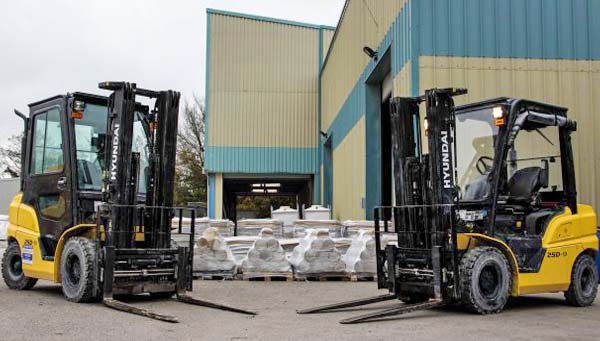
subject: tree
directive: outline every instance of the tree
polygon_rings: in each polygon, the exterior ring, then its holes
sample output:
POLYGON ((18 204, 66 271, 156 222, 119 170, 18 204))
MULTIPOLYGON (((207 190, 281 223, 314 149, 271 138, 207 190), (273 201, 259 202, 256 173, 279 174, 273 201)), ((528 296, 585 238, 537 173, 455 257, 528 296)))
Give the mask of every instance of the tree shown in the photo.
POLYGON ((21 172, 21 146, 22 134, 11 136, 8 140, 4 145, 0 146, 0 173, 1 171, 0 177, 19 177, 21 172))
POLYGON ((185 103, 183 115, 178 134, 177 163, 176 167, 174 200, 176 205, 184 206, 189 202, 206 202, 207 192, 207 178, 204 172, 205 130, 204 120, 205 112, 204 104, 195 95, 192 103, 187 102, 185 103))

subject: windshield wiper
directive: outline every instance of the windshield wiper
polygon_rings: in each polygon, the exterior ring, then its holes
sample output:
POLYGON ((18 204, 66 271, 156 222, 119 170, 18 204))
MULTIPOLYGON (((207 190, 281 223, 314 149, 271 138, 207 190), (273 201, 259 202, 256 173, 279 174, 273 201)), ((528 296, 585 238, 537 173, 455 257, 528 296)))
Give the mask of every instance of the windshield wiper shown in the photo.
POLYGON ((554 146, 554 143, 539 130, 539 128, 536 128, 535 131, 541 136, 549 143, 553 146, 554 146))

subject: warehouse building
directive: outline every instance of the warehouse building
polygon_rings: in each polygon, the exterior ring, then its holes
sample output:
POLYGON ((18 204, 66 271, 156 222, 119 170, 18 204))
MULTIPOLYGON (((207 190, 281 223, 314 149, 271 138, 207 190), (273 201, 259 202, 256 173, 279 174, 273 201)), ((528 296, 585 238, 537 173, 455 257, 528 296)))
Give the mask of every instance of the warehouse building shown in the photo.
POLYGON ((297 197, 299 205, 308 205, 319 201, 319 162, 318 154, 319 138, 319 72, 334 31, 334 27, 328 27, 220 11, 208 9, 207 79, 206 104, 207 109, 206 166, 209 182, 209 216, 216 218, 226 217, 235 220, 235 198, 241 195, 266 194, 288 195, 297 197))
POLYGON ((522 97, 567 106, 580 127, 573 138, 579 201, 600 206, 600 151, 599 116, 595 112, 600 105, 600 24, 600 1, 589 0, 348 0, 334 33, 329 28, 226 13, 209 10, 209 57, 207 77, 208 124, 207 169, 209 173, 209 210, 218 216, 227 195, 232 196, 227 183, 238 179, 246 182, 245 190, 252 190, 252 179, 306 181, 291 190, 304 191, 304 201, 330 205, 335 219, 362 219, 371 217, 373 206, 393 204, 390 154, 388 101, 393 96, 416 96, 433 87, 466 87, 470 94, 457 98, 457 104, 503 96, 522 97))

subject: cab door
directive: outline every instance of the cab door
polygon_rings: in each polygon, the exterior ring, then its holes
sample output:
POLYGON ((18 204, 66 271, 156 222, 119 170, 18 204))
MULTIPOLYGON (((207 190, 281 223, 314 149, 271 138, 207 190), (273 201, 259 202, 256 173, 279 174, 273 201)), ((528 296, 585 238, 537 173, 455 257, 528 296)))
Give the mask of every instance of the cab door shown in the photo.
MULTIPOLYGON (((39 228, 41 252, 45 256, 53 256, 56 244, 63 230, 71 226, 73 221, 72 208, 72 188, 70 160, 68 141, 68 119, 66 113, 66 97, 57 97, 48 101, 31 106, 27 156, 25 164, 24 175, 23 202, 33 208, 36 214, 39 228)), ((35 225, 30 228, 35 231, 35 225)))

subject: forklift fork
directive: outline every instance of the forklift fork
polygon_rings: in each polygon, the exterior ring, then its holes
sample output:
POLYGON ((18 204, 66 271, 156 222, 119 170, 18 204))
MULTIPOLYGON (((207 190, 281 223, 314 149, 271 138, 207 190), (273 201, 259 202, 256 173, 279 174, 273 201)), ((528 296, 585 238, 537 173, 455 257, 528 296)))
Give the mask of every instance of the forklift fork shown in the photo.
MULTIPOLYGON (((108 307, 117 310, 170 323, 179 323, 178 319, 174 316, 161 314, 148 309, 143 309, 127 303, 114 299, 112 288, 114 277, 115 251, 115 247, 106 247, 105 258, 106 266, 104 272, 104 293, 103 304, 108 307)), ((210 302, 194 298, 186 294, 187 289, 191 289, 192 279, 192 273, 188 270, 192 267, 186 263, 187 259, 187 249, 180 246, 177 259, 184 260, 184 266, 177 266, 177 286, 175 294, 178 302, 243 314, 253 316, 258 314, 254 312, 219 304, 210 302)))

